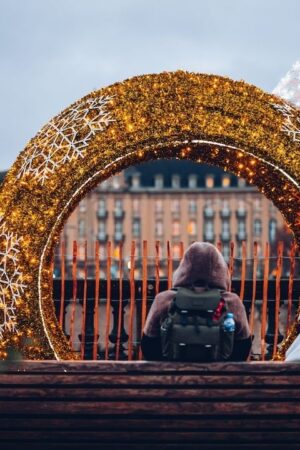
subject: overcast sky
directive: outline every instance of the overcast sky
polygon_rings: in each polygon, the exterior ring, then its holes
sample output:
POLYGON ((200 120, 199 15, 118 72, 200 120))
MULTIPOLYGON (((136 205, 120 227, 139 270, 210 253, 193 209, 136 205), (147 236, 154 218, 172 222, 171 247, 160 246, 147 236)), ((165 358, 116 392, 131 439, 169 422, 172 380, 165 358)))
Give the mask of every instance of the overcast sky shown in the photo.
POLYGON ((294 0, 72 0, 0 0, 0 96, 1 100, 0 141, 0 170, 8 169, 28 140, 53 116, 73 102, 94 89, 102 87, 135 75, 180 69, 224 75, 252 83, 267 91, 272 91, 279 80, 300 56, 300 0, 294 0))

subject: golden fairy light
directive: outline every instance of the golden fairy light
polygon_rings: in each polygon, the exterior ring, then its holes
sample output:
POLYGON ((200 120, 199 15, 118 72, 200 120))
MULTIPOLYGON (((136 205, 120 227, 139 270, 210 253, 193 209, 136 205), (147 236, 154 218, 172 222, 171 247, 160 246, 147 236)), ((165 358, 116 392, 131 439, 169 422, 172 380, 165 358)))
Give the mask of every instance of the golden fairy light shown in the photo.
POLYGON ((139 76, 91 93, 49 121, 27 145, 10 170, 0 191, 0 225, 4 230, 0 237, 0 250, 5 247, 4 240, 13 237, 18 244, 18 252, 5 267, 5 275, 11 279, 17 271, 20 276, 18 298, 0 297, 0 303, 10 308, 13 302, 13 315, 8 318, 0 345, 0 354, 4 358, 9 347, 17 347, 27 359, 73 359, 74 355, 56 320, 51 289, 51 265, 53 250, 65 222, 81 199, 100 182, 129 166, 139 162, 159 158, 178 158, 212 164, 242 176, 261 190, 279 209, 300 243, 300 164, 299 129, 300 111, 279 99, 243 82, 236 82, 226 78, 178 71, 173 73, 165 72, 160 74, 139 76))

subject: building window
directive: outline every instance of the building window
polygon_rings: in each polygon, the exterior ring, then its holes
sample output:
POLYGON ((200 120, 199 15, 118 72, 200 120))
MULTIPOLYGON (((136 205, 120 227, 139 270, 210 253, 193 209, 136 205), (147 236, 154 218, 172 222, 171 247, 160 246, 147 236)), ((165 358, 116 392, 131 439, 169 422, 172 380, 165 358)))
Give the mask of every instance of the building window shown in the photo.
POLYGON ((196 189, 197 187, 197 175, 193 174, 190 174, 188 178, 188 187, 192 189, 196 189))
POLYGON ((222 187, 225 188, 230 187, 231 182, 230 175, 223 175, 222 178, 222 187))
POLYGON ((221 203, 222 210, 229 210, 229 204, 228 200, 224 199, 223 199, 221 203))
POLYGON ((230 226, 229 221, 223 220, 222 223, 222 233, 229 233, 230 231, 230 226))
POLYGON ((114 208, 115 218, 122 218, 123 216, 123 203, 122 199, 115 199, 114 208))
POLYGON ((133 237, 140 237, 141 228, 140 227, 140 220, 138 219, 134 219, 132 225, 132 233, 133 237))
POLYGON ((230 240, 230 222, 227 220, 222 220, 221 231, 221 239, 222 241, 226 241, 230 240))
POLYGON ((161 199, 156 199, 155 202, 155 213, 162 213, 163 211, 163 203, 161 199))
POLYGON ((106 240, 107 237, 106 232, 106 223, 103 221, 99 221, 98 224, 98 238, 101 242, 102 241, 106 240))
POLYGON ((274 242, 276 238, 277 226, 277 220, 275 219, 271 219, 269 222, 269 239, 270 243, 272 243, 274 242))
POLYGON ((238 210, 243 211, 245 210, 245 201, 243 200, 238 200, 238 210))
POLYGON ((140 186, 140 175, 139 173, 137 174, 132 175, 132 179, 131 182, 132 188, 139 188, 140 186))
POLYGON ((119 189, 121 185, 120 180, 120 175, 116 175, 112 177, 112 187, 115 189, 119 189))
POLYGON ((154 182, 155 188, 159 189, 163 189, 164 183, 163 175, 161 174, 156 174, 154 180, 154 182))
POLYGON ((140 200, 138 199, 133 199, 132 208, 133 206, 133 211, 134 215, 139 215, 140 211, 140 200))
POLYGON ((214 206, 212 201, 213 200, 209 199, 205 201, 204 209, 204 213, 205 217, 209 218, 213 218, 214 216, 214 211, 213 206, 214 206))
POLYGON ((177 189, 181 188, 180 187, 180 175, 175 174, 173 175, 172 176, 172 188, 177 189))
POLYGON ((195 220, 190 220, 188 224, 188 234, 192 236, 196 236, 197 232, 197 225, 195 220))
POLYGON ((214 176, 212 175, 207 175, 205 181, 206 188, 213 188, 214 186, 214 176))
POLYGON ((99 221, 98 224, 98 232, 101 233, 106 233, 106 223, 102 221, 99 221))
POLYGON ((258 211, 261 210, 262 204, 262 203, 260 198, 255 198, 254 201, 254 209, 258 211))
POLYGON ((181 213, 180 212, 180 201, 177 199, 175 199, 171 201, 171 212, 177 214, 181 213))
POLYGON ((79 211, 82 213, 86 212, 86 199, 83 199, 79 204, 79 211))
POLYGON ((162 237, 163 235, 163 222, 159 220, 155 222, 155 235, 158 237, 162 237))
POLYGON ((172 248, 173 258, 176 259, 180 259, 181 253, 180 255, 181 251, 181 247, 180 244, 173 244, 172 248))
POLYGON ((106 211, 106 200, 102 198, 101 197, 98 201, 98 211, 103 212, 101 211, 106 211))
POLYGON ((197 204, 196 200, 189 200, 188 205, 188 210, 189 214, 193 214, 197 213, 197 204))
POLYGON ((99 188, 104 190, 108 188, 109 188, 110 184, 110 180, 108 179, 105 180, 98 185, 99 188))
POLYGON ((238 223, 238 233, 242 234, 245 233, 246 233, 246 222, 243 220, 239 220, 238 223))
POLYGON ((208 220, 207 219, 204 223, 204 236, 205 240, 213 240, 214 238, 214 225, 212 221, 208 220))
POLYGON ((222 252, 223 256, 226 261, 228 261, 230 256, 230 248, 228 243, 224 244, 223 243, 222 252))
POLYGON ((80 219, 78 223, 78 229, 79 237, 81 238, 85 236, 86 231, 85 227, 86 228, 85 220, 84 219, 80 219))
POLYGON ((260 236, 262 232, 262 223, 260 219, 256 219, 255 218, 253 226, 254 225, 253 229, 254 233, 254 236, 260 236))
POLYGON ((177 220, 176 220, 172 222, 172 235, 175 236, 179 236, 180 234, 180 222, 177 220))
POLYGON ((238 178, 238 187, 239 187, 241 188, 246 186, 246 180, 242 178, 238 178))

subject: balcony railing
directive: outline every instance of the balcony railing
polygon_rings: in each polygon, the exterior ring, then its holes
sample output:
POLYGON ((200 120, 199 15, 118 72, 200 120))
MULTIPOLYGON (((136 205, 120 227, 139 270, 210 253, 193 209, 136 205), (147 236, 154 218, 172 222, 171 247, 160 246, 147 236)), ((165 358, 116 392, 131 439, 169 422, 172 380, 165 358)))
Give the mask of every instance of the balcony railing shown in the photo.
POLYGON ((205 208, 204 210, 204 214, 205 218, 213 218, 215 214, 215 211, 211 208, 205 208))
POLYGON ((215 236, 214 232, 204 232, 203 237, 204 237, 204 241, 210 242, 214 242, 215 240, 215 236))
POLYGON ((231 214, 231 210, 229 209, 222 209, 221 211, 220 209, 220 214, 221 218, 228 218, 226 219, 230 218, 231 214))
POLYGON ((247 235, 246 231, 238 231, 236 235, 236 240, 242 242, 240 241, 245 241, 247 239, 247 235))
POLYGON ((247 210, 245 209, 237 209, 236 212, 236 216, 239 218, 245 218, 247 214, 247 210))
POLYGON ((125 236, 123 232, 115 232, 114 235, 114 242, 117 243, 123 242, 125 238, 125 236))
POLYGON ((98 240, 101 242, 106 242, 108 239, 108 234, 105 232, 98 232, 98 240))
POLYGON ((231 239, 231 235, 229 231, 222 231, 221 236, 221 240, 224 241, 230 241, 231 239))
POLYGON ((108 216, 108 211, 104 209, 99 209, 97 212, 97 217, 100 219, 106 219, 108 216))
POLYGON ((115 211, 114 209, 114 215, 115 219, 123 219, 125 215, 125 211, 120 209, 116 209, 115 211))

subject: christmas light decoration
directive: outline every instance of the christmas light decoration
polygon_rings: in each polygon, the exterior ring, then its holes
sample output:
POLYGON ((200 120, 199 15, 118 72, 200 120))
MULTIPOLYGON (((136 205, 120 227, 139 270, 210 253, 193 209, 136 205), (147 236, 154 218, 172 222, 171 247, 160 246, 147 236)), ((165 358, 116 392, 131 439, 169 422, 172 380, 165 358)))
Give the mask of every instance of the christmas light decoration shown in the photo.
POLYGON ((0 224, 6 227, 0 231, 0 249, 5 248, 7 237, 16 240, 11 258, 5 251, 0 267, 7 280, 18 285, 9 295, 1 283, 0 301, 12 308, 11 318, 5 318, 9 326, 3 326, 0 344, 0 357, 4 358, 9 347, 15 347, 28 359, 71 359, 75 357, 55 317, 52 294, 51 264, 54 247, 64 223, 82 198, 100 182, 129 166, 143 161, 160 158, 173 158, 186 159, 215 165, 244 178, 258 187, 279 209, 300 243, 300 162, 299 125, 300 111, 273 95, 267 94, 254 86, 217 76, 179 72, 136 77, 94 92, 72 105, 48 123, 28 144, 8 173, 0 191, 0 224))

